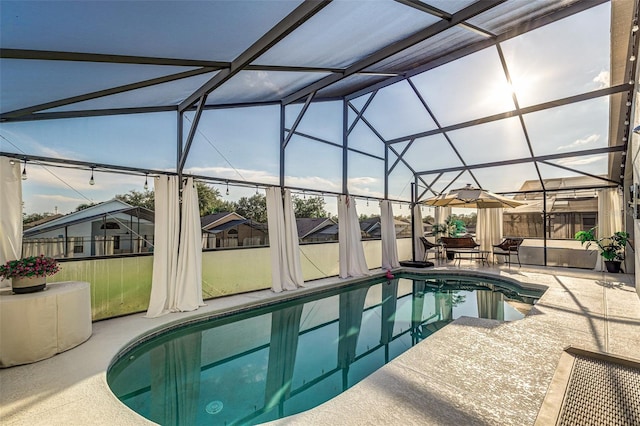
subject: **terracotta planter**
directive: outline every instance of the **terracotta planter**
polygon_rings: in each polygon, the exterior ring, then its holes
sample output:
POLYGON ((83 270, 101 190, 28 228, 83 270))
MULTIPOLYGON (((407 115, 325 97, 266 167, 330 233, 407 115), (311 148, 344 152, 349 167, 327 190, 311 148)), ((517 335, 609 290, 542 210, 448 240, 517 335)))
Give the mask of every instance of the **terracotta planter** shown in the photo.
POLYGON ((46 288, 46 276, 35 276, 33 277, 22 277, 12 278, 12 289, 14 293, 18 294, 31 293, 41 291, 46 288))

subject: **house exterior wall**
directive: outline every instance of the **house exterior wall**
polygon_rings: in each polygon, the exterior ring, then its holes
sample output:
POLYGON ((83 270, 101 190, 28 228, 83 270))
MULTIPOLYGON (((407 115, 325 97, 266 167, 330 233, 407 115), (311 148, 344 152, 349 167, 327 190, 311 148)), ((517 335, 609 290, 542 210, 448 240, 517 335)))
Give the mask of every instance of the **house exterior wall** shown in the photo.
POLYGON ((247 225, 242 224, 235 227, 231 228, 215 234, 215 247, 218 248, 234 247, 263 245, 268 244, 267 234, 264 232, 247 225))

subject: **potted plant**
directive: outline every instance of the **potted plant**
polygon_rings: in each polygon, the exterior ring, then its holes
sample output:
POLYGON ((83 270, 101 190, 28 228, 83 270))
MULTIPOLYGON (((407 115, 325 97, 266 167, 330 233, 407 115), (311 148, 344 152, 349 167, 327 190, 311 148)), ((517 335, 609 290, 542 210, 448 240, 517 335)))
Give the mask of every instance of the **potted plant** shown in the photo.
MULTIPOLYGON (((449 215, 446 220, 444 224, 433 224, 432 231, 433 235, 437 237, 438 234, 444 234, 444 236, 454 238, 458 237, 462 234, 466 233, 466 229, 465 224, 462 220, 456 218, 452 215, 449 215)), ((447 252, 447 257, 449 260, 453 260, 454 253, 450 252, 447 252)), ((441 241, 438 237, 436 241, 441 241)))
POLYGON ((46 289, 46 276, 53 275, 58 272, 60 268, 55 259, 42 255, 26 257, 16 260, 7 261, 5 265, 0 265, 0 280, 8 279, 12 279, 12 288, 14 292, 20 294, 40 291, 46 289))
POLYGON ((621 263, 624 259, 624 251, 630 235, 626 232, 619 231, 610 236, 599 238, 596 237, 596 227, 587 230, 580 231, 575 234, 575 239, 579 241, 588 249, 592 244, 596 245, 603 259, 608 272, 617 273, 621 271, 621 263))

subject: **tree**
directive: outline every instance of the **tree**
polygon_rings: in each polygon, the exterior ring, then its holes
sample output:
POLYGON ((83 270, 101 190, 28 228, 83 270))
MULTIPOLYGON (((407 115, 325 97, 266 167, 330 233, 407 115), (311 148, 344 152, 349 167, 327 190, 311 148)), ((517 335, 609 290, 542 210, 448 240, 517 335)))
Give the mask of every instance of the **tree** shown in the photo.
MULTIPOLYGON (((201 216, 208 214, 226 211, 235 211, 236 206, 235 203, 225 201, 220 198, 220 194, 218 190, 202 182, 195 182, 196 188, 198 194, 199 212, 201 216)), ((138 190, 130 190, 127 194, 116 194, 115 198, 125 202, 133 206, 146 208, 153 211, 155 207, 155 192, 152 190, 136 191, 138 190)))
POLYGON ((218 189, 202 182, 195 181, 198 197, 200 216, 204 216, 210 214, 222 212, 234 212, 237 208, 237 203, 223 200, 218 189))
POLYGON ((79 211, 86 209, 93 206, 97 204, 97 203, 90 202, 88 203, 83 203, 77 206, 75 210, 76 212, 79 211))
POLYGON ((125 194, 117 194, 115 198, 122 201, 135 207, 142 207, 150 210, 154 210, 155 198, 155 194, 153 190, 147 190, 139 191, 135 190, 131 190, 125 194))
POLYGON ((266 196, 262 194, 256 194, 248 198, 244 197, 238 199, 236 213, 237 213, 246 218, 251 219, 257 222, 263 223, 267 223, 267 217, 266 196))
POLYGON ((324 209, 325 203, 324 197, 320 196, 313 196, 306 199, 302 199, 296 196, 295 195, 292 199, 294 206, 294 212, 296 217, 303 218, 322 218, 329 217, 329 213, 324 209))
POLYGON ((45 218, 49 217, 54 215, 51 213, 35 213, 29 214, 23 213, 23 224, 27 224, 38 221, 45 218))

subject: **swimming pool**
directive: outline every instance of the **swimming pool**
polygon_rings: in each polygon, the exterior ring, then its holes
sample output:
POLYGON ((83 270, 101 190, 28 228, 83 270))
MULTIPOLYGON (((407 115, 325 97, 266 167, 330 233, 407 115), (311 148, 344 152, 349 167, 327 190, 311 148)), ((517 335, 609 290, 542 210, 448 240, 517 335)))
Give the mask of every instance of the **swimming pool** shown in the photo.
POLYGON ((123 403, 143 416, 159 424, 202 425, 258 424, 308 410, 338 395, 414 345, 462 315, 510 321, 520 319, 540 295, 539 292, 519 290, 499 281, 447 276, 403 276, 392 280, 378 279, 328 291, 222 318, 204 320, 175 329, 139 344, 119 357, 109 369, 107 379, 112 390, 123 403))

